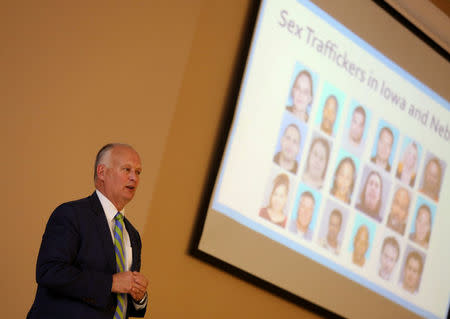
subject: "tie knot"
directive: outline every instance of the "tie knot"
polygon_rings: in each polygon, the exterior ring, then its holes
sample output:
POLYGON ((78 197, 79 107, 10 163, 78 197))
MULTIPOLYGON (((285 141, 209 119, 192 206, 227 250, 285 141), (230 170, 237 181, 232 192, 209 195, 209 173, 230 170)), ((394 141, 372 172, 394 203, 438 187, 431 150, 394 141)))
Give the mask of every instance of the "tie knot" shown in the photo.
POLYGON ((122 221, 124 217, 119 211, 115 216, 115 218, 114 216, 115 220, 122 221))

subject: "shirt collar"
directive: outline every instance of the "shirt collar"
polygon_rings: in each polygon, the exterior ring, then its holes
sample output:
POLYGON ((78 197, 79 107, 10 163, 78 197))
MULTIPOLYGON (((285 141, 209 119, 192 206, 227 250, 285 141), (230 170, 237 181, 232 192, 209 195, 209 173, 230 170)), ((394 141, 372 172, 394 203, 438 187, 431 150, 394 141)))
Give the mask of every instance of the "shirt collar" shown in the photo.
MULTIPOLYGON (((108 221, 115 219, 114 218, 118 211, 117 210, 113 203, 104 195, 97 189, 96 188, 96 193, 99 199, 108 221)), ((125 216, 125 209, 123 209, 119 212, 124 216, 125 216)))

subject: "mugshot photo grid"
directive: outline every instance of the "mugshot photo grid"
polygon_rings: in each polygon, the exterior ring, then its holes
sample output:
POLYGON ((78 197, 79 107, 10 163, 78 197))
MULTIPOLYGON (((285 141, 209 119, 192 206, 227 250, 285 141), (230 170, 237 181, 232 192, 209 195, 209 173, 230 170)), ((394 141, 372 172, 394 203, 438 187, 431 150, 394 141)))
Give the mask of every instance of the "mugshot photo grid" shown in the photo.
POLYGON ((426 265, 426 253, 432 244, 433 222, 437 214, 440 191, 447 164, 419 143, 403 133, 398 127, 377 115, 374 106, 362 104, 352 98, 351 92, 342 92, 336 83, 332 83, 298 60, 294 65, 290 87, 286 87, 286 100, 280 102, 275 112, 284 113, 278 130, 272 133, 277 137, 277 144, 272 153, 273 158, 259 159, 271 162, 272 167, 257 215, 259 222, 307 248, 321 249, 322 255, 361 274, 374 275, 375 283, 395 291, 402 290, 407 298, 415 296, 420 289, 421 276, 426 265))

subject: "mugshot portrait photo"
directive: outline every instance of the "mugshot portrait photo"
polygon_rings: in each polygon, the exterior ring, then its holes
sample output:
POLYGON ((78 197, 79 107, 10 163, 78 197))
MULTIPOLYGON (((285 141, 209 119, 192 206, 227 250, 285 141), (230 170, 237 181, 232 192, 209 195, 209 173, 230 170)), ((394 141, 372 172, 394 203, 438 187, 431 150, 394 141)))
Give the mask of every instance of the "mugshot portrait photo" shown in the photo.
POLYGON ((370 110, 366 108, 357 102, 357 101, 352 100, 346 121, 345 133, 343 140, 343 146, 345 149, 358 156, 362 156, 364 150, 366 145, 367 133, 370 123, 371 118, 371 114, 370 110))
POLYGON ((318 189, 322 189, 326 174, 329 162, 330 154, 332 150, 332 142, 330 141, 319 133, 314 131, 307 155, 306 162, 304 167, 304 171, 302 177, 303 182, 309 185, 314 188, 318 189))
POLYGON ((341 150, 337 161, 337 165, 335 169, 332 183, 330 191, 331 195, 347 204, 350 204, 354 189, 359 162, 357 158, 350 154, 342 150, 341 150))
POLYGON ((340 204, 335 200, 329 199, 326 204, 325 208, 322 214, 322 216, 319 234, 318 244, 322 247, 336 255, 339 255, 341 248, 342 243, 345 233, 349 217, 349 213, 347 208, 340 204))
POLYGON ((388 172, 390 172, 398 141, 399 131, 390 124, 384 120, 380 120, 378 126, 376 137, 373 143, 372 152, 371 162, 388 172))
POLYGON ((297 194, 294 202, 295 202, 292 212, 291 219, 289 227, 289 231, 294 234, 299 238, 306 240, 311 241, 315 228, 317 216, 321 205, 321 194, 315 190, 301 183, 298 188, 297 194))
POLYGON ((365 165, 363 170, 358 192, 358 198, 356 202, 356 208, 367 215, 379 222, 383 219, 386 205, 386 201, 390 190, 391 182, 390 178, 381 173, 370 165, 365 165))
POLYGON ((316 117, 315 122, 318 128, 325 134, 329 136, 335 136, 336 130, 339 124, 346 96, 345 93, 329 82, 325 81, 323 85, 320 98, 318 102, 318 111, 316 117))
POLYGON ((263 200, 263 207, 259 211, 258 215, 262 218, 269 221, 274 224, 283 228, 286 226, 288 210, 288 202, 292 186, 289 175, 279 170, 273 170, 266 188, 263 200))
POLYGON ((314 94, 316 90, 318 79, 317 74, 299 62, 296 62, 286 104, 286 110, 288 111, 299 120, 305 123, 309 120, 314 100, 314 94))
POLYGON ((303 149, 305 142, 308 129, 304 124, 287 112, 285 112, 282 121, 273 158, 273 162, 288 172, 293 174, 297 174, 300 161, 303 155, 303 149))

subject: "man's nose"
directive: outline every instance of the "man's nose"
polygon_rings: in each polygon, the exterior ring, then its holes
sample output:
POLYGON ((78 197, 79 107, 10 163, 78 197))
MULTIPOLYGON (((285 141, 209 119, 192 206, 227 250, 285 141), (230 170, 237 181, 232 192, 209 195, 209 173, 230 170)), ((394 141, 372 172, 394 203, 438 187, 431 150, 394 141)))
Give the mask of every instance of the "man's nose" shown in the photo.
POLYGON ((129 175, 129 179, 135 181, 139 180, 138 179, 138 174, 136 172, 132 171, 131 171, 129 175))

